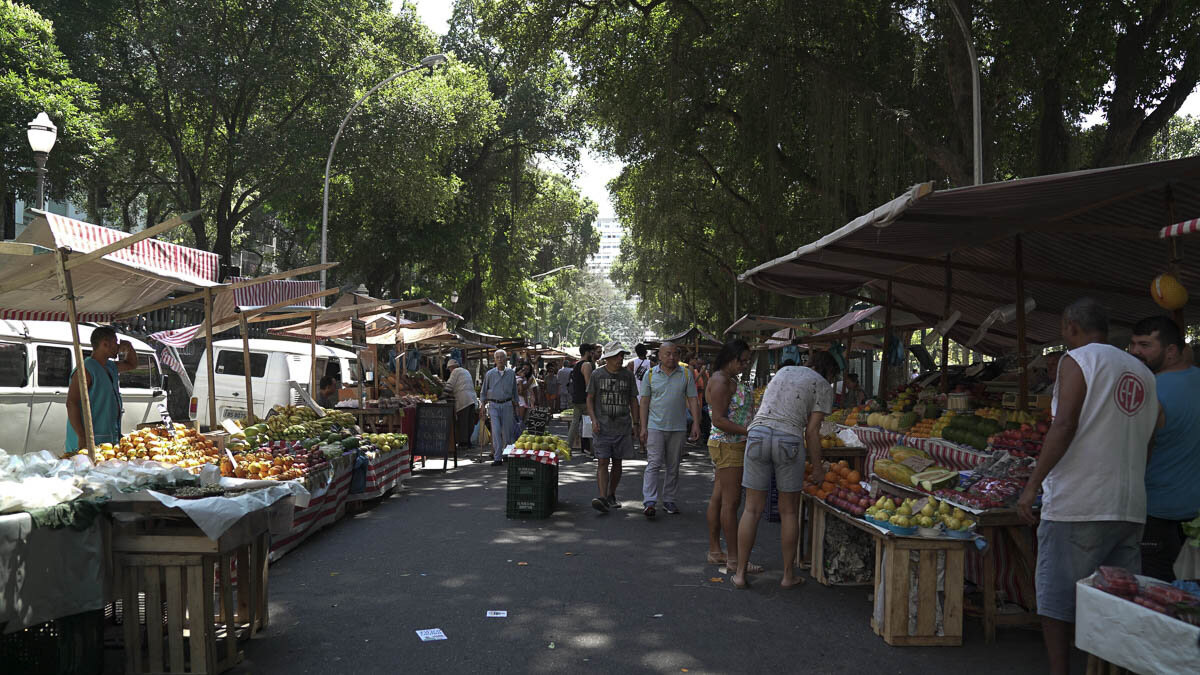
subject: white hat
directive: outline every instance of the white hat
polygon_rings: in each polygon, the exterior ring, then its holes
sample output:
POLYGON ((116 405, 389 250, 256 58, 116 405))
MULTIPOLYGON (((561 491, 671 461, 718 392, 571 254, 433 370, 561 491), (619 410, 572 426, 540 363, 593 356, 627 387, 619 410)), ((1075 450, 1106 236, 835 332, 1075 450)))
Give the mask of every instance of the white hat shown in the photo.
POLYGON ((630 352, 622 347, 619 341, 613 341, 604 345, 601 359, 605 360, 611 357, 623 354, 629 354, 630 352))
POLYGON ((447 367, 456 367, 460 366, 460 364, 457 359, 450 358, 452 359, 448 359, 446 363, 447 367))

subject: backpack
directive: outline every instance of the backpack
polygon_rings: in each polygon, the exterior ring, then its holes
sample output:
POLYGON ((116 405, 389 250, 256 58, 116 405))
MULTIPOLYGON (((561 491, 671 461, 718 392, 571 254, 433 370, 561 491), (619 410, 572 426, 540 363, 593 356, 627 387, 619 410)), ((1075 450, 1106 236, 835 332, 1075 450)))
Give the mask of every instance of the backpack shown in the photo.
POLYGON ((641 363, 635 368, 634 373, 635 379, 640 383, 645 373, 650 367, 650 363, 649 359, 638 359, 635 363, 641 363))

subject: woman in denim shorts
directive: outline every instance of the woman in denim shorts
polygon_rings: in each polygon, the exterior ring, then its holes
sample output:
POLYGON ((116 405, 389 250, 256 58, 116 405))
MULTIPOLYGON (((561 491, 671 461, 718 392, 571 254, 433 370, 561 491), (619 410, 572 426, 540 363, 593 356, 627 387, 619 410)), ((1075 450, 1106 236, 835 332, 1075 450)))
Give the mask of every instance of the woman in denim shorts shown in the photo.
POLYGON ((743 472, 742 486, 746 488, 746 504, 738 528, 738 567, 732 581, 738 589, 746 586, 746 568, 749 554, 755 542, 758 520, 764 508, 773 476, 779 493, 783 563, 782 588, 792 588, 803 582, 794 575, 793 566, 799 530, 798 519, 800 496, 803 486, 806 446, 814 467, 814 480, 823 478, 821 463, 820 426, 825 416, 831 412, 834 393, 832 385, 841 370, 829 352, 817 352, 811 357, 807 366, 790 366, 779 369, 769 384, 753 421, 749 426, 743 472))

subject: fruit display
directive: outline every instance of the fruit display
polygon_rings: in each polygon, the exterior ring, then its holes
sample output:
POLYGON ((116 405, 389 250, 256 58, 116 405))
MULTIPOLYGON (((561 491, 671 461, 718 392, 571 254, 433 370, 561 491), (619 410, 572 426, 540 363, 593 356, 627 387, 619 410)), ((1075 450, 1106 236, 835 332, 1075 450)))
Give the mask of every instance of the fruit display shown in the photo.
POLYGON ((862 477, 859 471, 851 469, 845 459, 835 463, 824 462, 825 474, 823 481, 819 486, 812 481, 813 468, 811 463, 806 463, 803 491, 822 500, 828 501, 828 497, 835 496, 843 499, 860 498, 867 492, 860 483, 862 477))
POLYGON ((524 433, 514 444, 514 449, 519 450, 544 451, 552 451, 557 453, 561 459, 568 460, 572 457, 566 440, 551 434, 542 434, 524 433))
POLYGON ((1023 422, 1020 427, 1007 429, 988 438, 989 442, 994 448, 1006 450, 1012 454, 1020 456, 1039 456, 1045 436, 1049 429, 1049 423, 1043 421, 1032 425, 1023 422))
POLYGON ((916 472, 911 468, 901 463, 887 459, 880 459, 875 461, 872 470, 878 476, 893 483, 906 486, 911 484, 911 478, 916 472))
POLYGON ((883 521, 900 528, 919 527, 931 529, 940 525, 951 531, 965 532, 976 524, 965 512, 947 502, 933 498, 919 500, 914 498, 905 498, 883 495, 867 510, 865 515, 877 521, 883 521))
POLYGON ((821 447, 824 449, 829 449, 847 447, 847 444, 836 434, 830 434, 821 438, 821 447))
POLYGON ((277 453, 268 448, 261 448, 252 452, 231 453, 233 458, 225 457, 220 460, 221 476, 260 480, 291 480, 301 478, 309 468, 309 463, 303 459, 299 459, 281 451, 277 453))
POLYGON ((1092 582, 1097 589, 1133 602, 1147 609, 1180 619, 1194 625, 1200 624, 1200 598, 1179 587, 1151 579, 1139 579, 1125 568, 1101 566, 1093 577, 1092 582))
POLYGON ((860 414, 865 410, 862 406, 852 408, 846 413, 844 423, 847 426, 856 426, 860 424, 860 417, 865 418, 860 414))
POLYGON ((933 436, 933 429, 939 420, 932 418, 926 418, 919 421, 910 429, 906 432, 908 436, 916 438, 929 438, 933 436))
POLYGON ((239 426, 243 427, 241 434, 232 434, 226 446, 233 450, 246 450, 270 441, 296 441, 319 436, 330 431, 335 427, 349 428, 354 426, 356 421, 353 414, 335 409, 326 409, 326 417, 319 417, 315 411, 305 406, 275 406, 267 418, 253 425, 246 425, 246 420, 239 421, 239 426))
MULTIPOLYGON (((112 460, 125 461, 137 459, 150 460, 183 467, 194 473, 199 473, 200 467, 207 463, 214 463, 220 452, 214 443, 203 436, 195 428, 175 423, 170 429, 160 426, 136 430, 122 437, 117 444, 104 443, 96 447, 97 461, 112 460)), ((81 450, 79 454, 88 455, 86 450, 81 450)))
POLYGON ((942 433, 942 437, 948 441, 980 450, 988 448, 988 437, 997 433, 1002 429, 1002 424, 993 419, 971 415, 961 415, 953 417, 942 433))
POLYGON ((755 389, 753 393, 754 397, 754 409, 757 410, 761 408, 762 400, 766 390, 766 386, 762 386, 755 389))

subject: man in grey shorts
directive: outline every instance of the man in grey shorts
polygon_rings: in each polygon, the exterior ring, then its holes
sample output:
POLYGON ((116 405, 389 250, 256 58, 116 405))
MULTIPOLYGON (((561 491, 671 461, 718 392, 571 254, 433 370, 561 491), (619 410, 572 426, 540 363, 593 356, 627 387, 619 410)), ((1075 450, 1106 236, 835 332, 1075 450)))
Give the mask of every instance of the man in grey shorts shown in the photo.
POLYGON ((622 460, 634 458, 633 440, 634 420, 638 412, 637 383, 633 374, 623 367, 623 358, 627 353, 617 341, 605 345, 602 352, 603 367, 593 372, 588 383, 586 401, 587 411, 593 422, 592 446, 597 462, 597 482, 600 495, 592 500, 593 507, 602 513, 621 506, 616 497, 616 490, 621 476, 622 460))
POLYGON ((759 408, 748 428, 742 484, 746 489, 746 504, 738 528, 738 566, 732 581, 737 588, 746 588, 746 567, 755 541, 758 522, 765 506, 773 474, 779 494, 783 564, 782 588, 792 588, 803 583, 795 576, 793 567, 799 531, 798 518, 800 497, 803 487, 806 447, 814 468, 813 481, 823 480, 820 427, 825 416, 832 411, 833 393, 832 383, 841 370, 829 352, 817 352, 811 358, 807 367, 791 366, 781 368, 770 381, 759 408))

